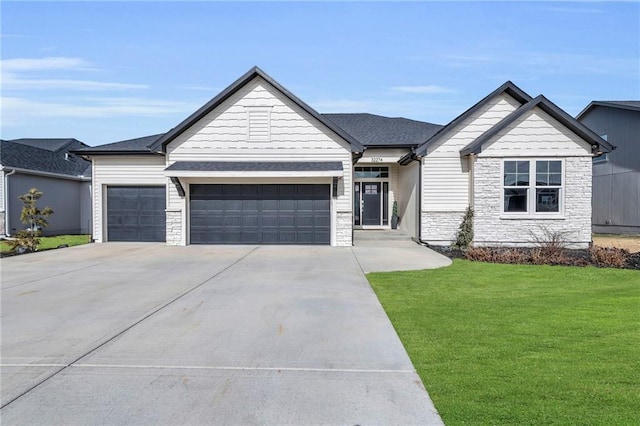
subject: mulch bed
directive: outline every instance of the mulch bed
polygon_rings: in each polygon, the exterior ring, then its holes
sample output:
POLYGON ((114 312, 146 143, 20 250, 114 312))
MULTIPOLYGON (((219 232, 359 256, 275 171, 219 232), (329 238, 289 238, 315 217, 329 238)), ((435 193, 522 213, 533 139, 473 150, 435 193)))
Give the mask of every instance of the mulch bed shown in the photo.
POLYGON ((615 248, 577 249, 563 249, 559 255, 555 253, 551 256, 544 257, 544 248, 508 248, 504 247, 480 248, 463 250, 447 246, 436 246, 430 245, 429 248, 452 259, 463 259, 496 263, 523 264, 535 264, 577 266, 612 267, 624 269, 640 270, 640 253, 631 253, 627 250, 615 248), (536 258, 534 254, 538 254, 537 262, 532 260, 536 258), (539 259, 542 250, 543 260, 539 259), (599 251, 600 256, 597 256, 595 250, 599 251))

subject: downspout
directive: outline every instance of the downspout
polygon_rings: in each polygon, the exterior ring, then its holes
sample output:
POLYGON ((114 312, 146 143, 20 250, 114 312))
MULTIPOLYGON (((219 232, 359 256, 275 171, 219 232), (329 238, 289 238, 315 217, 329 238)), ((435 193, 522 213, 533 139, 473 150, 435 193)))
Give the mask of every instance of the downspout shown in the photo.
POLYGON ((417 239, 420 244, 423 244, 421 237, 422 233, 421 234, 422 228, 422 183, 423 185, 422 178, 422 158, 418 159, 419 165, 418 193, 417 211, 418 231, 417 239))
POLYGON ((4 175, 4 197, 3 204, 5 212, 5 236, 10 236, 10 232, 9 211, 10 211, 8 203, 9 186, 8 184, 9 180, 8 177, 16 173, 15 169, 10 172, 4 175))
POLYGON ((422 183, 423 185, 422 178, 422 157, 420 157, 415 154, 415 150, 411 150, 414 151, 409 155, 405 156, 398 162, 405 165, 413 161, 418 162, 419 166, 419 173, 417 191, 417 195, 418 199, 416 204, 417 212, 417 216, 418 228, 417 226, 418 235, 414 237, 411 237, 411 240, 418 244, 428 246, 428 244, 421 239, 422 227, 422 183))

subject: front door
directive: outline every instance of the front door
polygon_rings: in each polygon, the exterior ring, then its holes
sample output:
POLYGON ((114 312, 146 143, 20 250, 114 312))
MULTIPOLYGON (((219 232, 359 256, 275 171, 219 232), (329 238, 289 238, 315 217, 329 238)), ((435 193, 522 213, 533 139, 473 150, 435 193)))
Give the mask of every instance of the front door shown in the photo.
POLYGON ((381 182, 362 182, 362 225, 381 225, 381 182))

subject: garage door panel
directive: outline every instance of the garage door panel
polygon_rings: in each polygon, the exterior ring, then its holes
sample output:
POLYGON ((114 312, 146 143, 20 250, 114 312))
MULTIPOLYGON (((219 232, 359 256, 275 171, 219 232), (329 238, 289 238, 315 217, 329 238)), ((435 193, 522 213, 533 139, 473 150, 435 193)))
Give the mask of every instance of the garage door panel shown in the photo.
POLYGON ((215 243, 286 244, 328 244, 330 240, 330 185, 309 185, 295 184, 279 185, 273 184, 257 185, 191 185, 191 243, 215 243), (203 221, 203 217, 218 219, 203 221), (221 225, 219 217, 224 218, 221 225))
POLYGON ((165 210, 166 192, 165 187, 160 186, 154 187, 125 187, 107 186, 107 240, 112 241, 165 241, 166 229, 166 217, 165 210))

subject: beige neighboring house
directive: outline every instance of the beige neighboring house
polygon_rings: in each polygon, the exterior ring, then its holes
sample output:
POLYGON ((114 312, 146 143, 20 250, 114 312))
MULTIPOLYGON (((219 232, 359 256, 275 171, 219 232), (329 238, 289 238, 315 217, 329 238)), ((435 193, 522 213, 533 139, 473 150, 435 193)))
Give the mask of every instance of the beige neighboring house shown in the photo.
POLYGON ((444 246, 452 243, 467 206, 475 208, 475 245, 532 245, 532 233, 540 232, 540 228, 567 231, 573 247, 586 247, 591 241, 591 158, 611 149, 609 144, 542 96, 532 98, 509 81, 445 126, 368 114, 319 114, 256 66, 169 132, 76 151, 93 162, 93 224, 95 241, 164 241, 171 245, 208 244, 320 244, 338 246, 352 246, 354 229, 390 229, 394 202, 398 208, 400 229, 416 240, 444 246))

